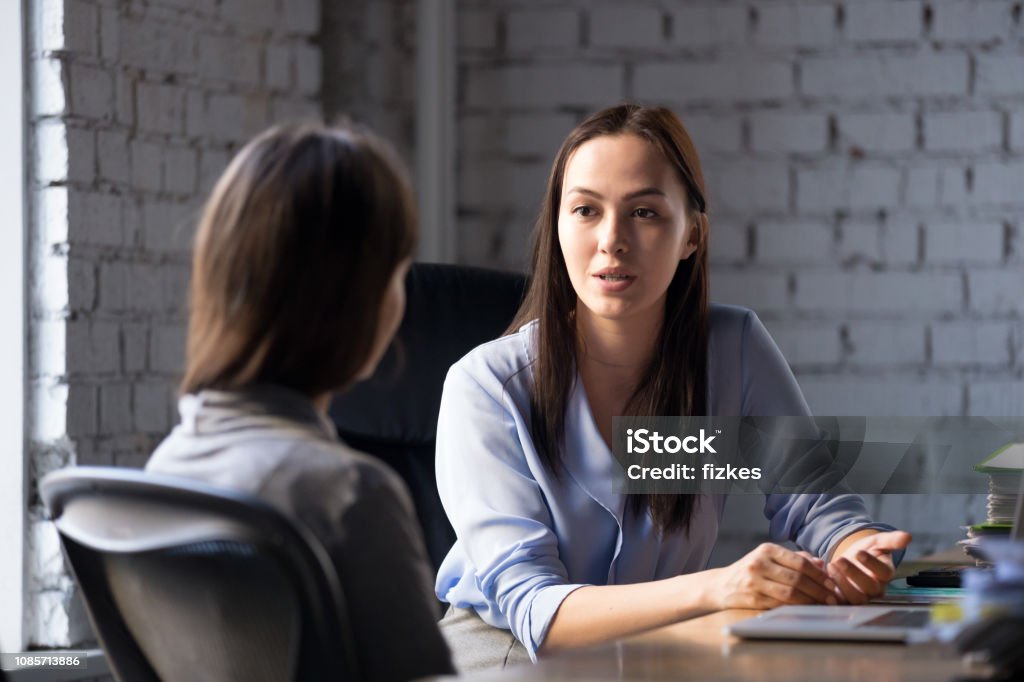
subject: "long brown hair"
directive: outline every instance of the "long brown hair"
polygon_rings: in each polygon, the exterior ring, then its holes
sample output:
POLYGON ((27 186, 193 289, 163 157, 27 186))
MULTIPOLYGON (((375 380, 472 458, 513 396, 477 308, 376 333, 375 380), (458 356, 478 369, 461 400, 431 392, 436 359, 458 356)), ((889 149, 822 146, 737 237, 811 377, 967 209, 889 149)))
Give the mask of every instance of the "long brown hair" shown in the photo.
MULTIPOLYGON (((679 118, 667 108, 624 104, 599 111, 582 122, 570 133, 558 151, 549 176, 543 205, 535 227, 530 286, 508 334, 534 319, 540 321, 531 402, 531 434, 540 457, 556 476, 561 475, 566 412, 570 393, 576 380, 577 352, 575 318, 577 301, 558 239, 558 220, 565 169, 572 154, 585 142, 604 135, 635 135, 655 146, 678 173, 698 237, 696 252, 679 264, 668 289, 663 323, 655 351, 625 409, 631 416, 706 415, 707 405, 707 358, 709 331, 708 231, 706 191, 697 150, 679 118)), ((629 507, 636 514, 648 512, 662 532, 687 531, 699 498, 691 495, 630 495, 629 507)))
POLYGON ((403 168, 388 145, 367 130, 348 124, 335 128, 306 124, 271 128, 241 149, 217 182, 201 216, 194 247, 186 371, 180 390, 189 393, 211 388, 231 391, 255 382, 277 383, 311 396, 338 389, 352 382, 372 352, 383 296, 397 266, 412 253, 416 238, 415 206, 403 168))

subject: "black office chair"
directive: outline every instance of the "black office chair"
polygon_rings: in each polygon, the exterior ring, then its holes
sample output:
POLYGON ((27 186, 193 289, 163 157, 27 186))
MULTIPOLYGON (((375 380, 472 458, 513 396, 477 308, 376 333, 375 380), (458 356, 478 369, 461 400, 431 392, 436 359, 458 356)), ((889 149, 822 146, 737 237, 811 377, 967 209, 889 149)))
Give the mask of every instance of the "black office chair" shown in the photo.
POLYGON ((377 456, 396 470, 410 488, 435 572, 456 538, 438 497, 434 466, 436 427, 444 379, 450 366, 477 345, 501 336, 513 318, 525 292, 526 278, 520 274, 464 266, 437 264, 415 264, 410 270, 406 284, 407 300, 406 313, 397 335, 397 344, 385 356, 373 377, 334 399, 329 412, 343 439, 356 449, 377 456))
POLYGON ((53 472, 42 481, 40 491, 59 532, 65 554, 81 589, 91 621, 117 679, 133 682, 292 680, 357 680, 358 672, 343 596, 333 564, 317 538, 262 501, 249 495, 217 489, 192 480, 118 468, 80 467, 53 472))

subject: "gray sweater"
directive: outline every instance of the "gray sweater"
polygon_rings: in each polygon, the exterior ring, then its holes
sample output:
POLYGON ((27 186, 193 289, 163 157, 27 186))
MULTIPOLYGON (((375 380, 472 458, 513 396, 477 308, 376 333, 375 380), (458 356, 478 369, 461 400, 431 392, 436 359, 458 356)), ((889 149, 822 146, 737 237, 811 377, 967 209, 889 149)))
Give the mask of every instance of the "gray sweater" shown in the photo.
POLYGON ((322 542, 334 562, 345 595, 363 679, 389 681, 453 672, 447 647, 436 624, 436 602, 433 595, 432 576, 411 499, 401 479, 381 463, 344 445, 338 438, 332 423, 315 409, 307 397, 279 386, 263 385, 241 392, 204 391, 178 401, 182 421, 158 447, 145 467, 150 471, 194 478, 221 487, 255 494, 306 526, 322 542))

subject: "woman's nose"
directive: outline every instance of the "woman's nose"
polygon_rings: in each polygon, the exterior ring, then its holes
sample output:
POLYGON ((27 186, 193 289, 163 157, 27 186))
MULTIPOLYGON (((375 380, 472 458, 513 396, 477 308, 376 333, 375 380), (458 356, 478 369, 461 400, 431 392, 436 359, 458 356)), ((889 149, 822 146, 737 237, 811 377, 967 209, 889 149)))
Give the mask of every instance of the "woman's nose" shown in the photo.
POLYGON ((608 214, 602 225, 601 225, 598 244, 600 250, 605 253, 625 253, 628 249, 627 228, 623 219, 613 214, 608 214))

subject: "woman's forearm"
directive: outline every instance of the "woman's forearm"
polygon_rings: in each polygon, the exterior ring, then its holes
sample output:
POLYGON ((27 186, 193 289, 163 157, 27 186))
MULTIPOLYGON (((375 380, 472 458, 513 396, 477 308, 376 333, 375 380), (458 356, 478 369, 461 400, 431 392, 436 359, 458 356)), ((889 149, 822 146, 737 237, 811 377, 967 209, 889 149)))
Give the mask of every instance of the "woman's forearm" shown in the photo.
POLYGON ((601 643, 679 621, 714 609, 706 595, 717 569, 649 582, 624 585, 586 586, 575 590, 566 597, 555 614, 539 652, 545 654, 564 649, 601 643))

